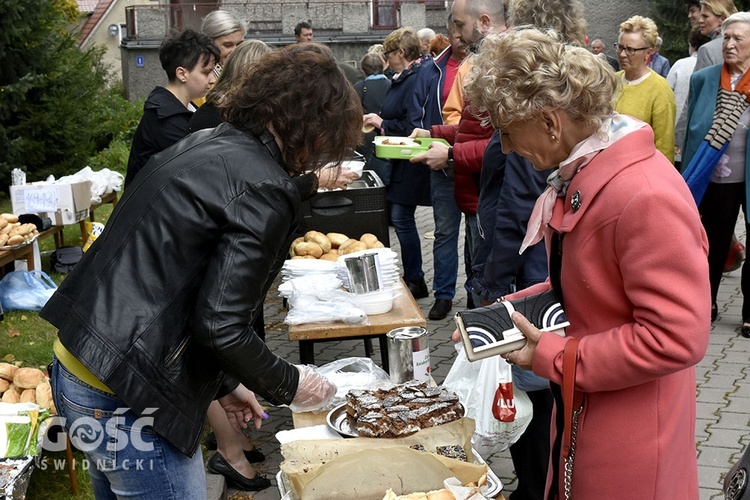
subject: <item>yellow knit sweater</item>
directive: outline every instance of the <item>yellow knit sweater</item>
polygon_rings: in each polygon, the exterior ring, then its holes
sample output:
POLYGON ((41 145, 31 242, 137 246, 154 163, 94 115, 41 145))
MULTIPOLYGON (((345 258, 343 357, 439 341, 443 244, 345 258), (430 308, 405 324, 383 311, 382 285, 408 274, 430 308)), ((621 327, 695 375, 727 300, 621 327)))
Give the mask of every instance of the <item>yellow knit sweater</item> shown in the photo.
MULTIPOLYGON (((615 109, 618 113, 630 115, 647 123, 652 127, 655 137, 655 147, 660 151, 673 163, 674 160, 675 125, 676 109, 675 96, 666 79, 649 69, 651 75, 641 82, 636 84, 621 84, 621 93, 616 103, 615 109)), ((617 72, 618 81, 622 82, 623 71, 617 72)))

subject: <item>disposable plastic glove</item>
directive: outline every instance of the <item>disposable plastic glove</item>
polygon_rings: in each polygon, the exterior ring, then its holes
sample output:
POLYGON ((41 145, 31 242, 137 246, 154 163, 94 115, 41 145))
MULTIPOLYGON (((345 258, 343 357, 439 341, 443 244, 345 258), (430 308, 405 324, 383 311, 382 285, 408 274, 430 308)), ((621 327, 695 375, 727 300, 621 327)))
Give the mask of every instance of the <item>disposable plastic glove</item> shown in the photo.
POLYGON ((318 373, 314 367, 303 365, 295 365, 300 374, 297 392, 292 402, 289 406, 292 411, 297 413, 322 409, 332 400, 336 393, 337 389, 335 385, 326 378, 318 373))

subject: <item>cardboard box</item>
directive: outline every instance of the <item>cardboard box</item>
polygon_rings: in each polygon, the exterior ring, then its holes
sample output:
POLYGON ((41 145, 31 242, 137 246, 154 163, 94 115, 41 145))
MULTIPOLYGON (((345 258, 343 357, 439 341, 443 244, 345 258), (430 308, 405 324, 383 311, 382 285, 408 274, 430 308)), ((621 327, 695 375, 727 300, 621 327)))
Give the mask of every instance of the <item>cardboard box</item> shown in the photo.
POLYGON ((36 213, 43 217, 49 217, 54 225, 62 225, 73 224, 88 217, 91 204, 91 182, 87 180, 68 184, 30 184, 10 187, 11 200, 13 213, 17 214, 30 213, 36 213))

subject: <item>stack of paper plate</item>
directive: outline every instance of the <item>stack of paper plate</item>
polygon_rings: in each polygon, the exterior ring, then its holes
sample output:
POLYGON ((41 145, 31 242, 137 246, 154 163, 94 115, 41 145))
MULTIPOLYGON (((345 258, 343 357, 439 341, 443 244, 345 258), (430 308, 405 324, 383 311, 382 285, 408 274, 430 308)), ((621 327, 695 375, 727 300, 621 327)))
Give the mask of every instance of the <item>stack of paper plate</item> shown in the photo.
POLYGON ((337 263, 325 260, 307 259, 291 259, 285 261, 280 272, 283 281, 304 276, 319 275, 322 280, 329 278, 335 278, 337 273, 337 263))

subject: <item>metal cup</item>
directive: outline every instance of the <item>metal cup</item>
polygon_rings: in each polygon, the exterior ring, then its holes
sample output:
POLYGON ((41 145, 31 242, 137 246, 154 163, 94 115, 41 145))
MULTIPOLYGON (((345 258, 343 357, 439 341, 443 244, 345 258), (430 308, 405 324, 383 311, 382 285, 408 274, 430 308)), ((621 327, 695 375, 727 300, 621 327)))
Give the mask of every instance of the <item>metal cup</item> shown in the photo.
POLYGON ((389 368, 391 382, 398 384, 414 379, 421 381, 430 381, 430 370, 428 332, 424 327, 405 327, 392 330, 387 333, 389 368))
POLYGON ((368 291, 377 291, 381 289, 380 284, 382 281, 380 277, 380 268, 377 254, 373 253, 374 254, 366 254, 359 257, 362 261, 364 266, 365 275, 368 291))

